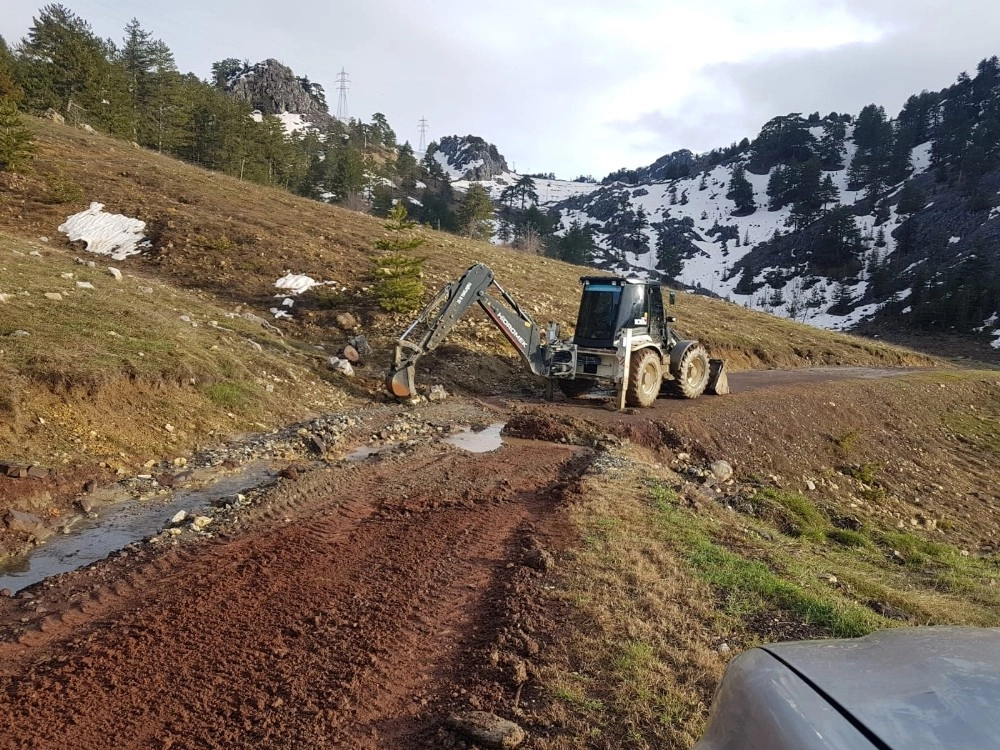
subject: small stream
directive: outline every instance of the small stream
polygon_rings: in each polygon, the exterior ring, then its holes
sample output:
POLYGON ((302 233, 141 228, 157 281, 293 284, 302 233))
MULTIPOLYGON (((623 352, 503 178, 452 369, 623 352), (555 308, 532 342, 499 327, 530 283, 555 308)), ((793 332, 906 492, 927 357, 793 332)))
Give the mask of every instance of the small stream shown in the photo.
POLYGON ((141 501, 126 501, 101 508, 97 517, 80 521, 69 533, 53 537, 27 554, 0 565, 0 590, 5 588, 15 593, 50 576, 75 570, 102 559, 128 545, 159 533, 179 510, 186 510, 191 515, 202 514, 215 499, 234 496, 260 485, 276 474, 267 466, 256 465, 236 475, 223 477, 206 487, 177 491, 172 494, 141 501))

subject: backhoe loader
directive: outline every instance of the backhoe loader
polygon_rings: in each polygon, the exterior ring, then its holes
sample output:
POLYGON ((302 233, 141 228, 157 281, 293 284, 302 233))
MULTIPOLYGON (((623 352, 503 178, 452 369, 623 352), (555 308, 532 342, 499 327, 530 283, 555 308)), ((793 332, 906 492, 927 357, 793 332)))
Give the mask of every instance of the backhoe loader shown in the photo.
POLYGON ((544 336, 530 316, 496 280, 491 268, 478 263, 440 291, 396 342, 394 362, 387 378, 388 391, 401 400, 415 396, 415 364, 422 355, 435 349, 469 308, 477 303, 521 355, 530 371, 553 382, 569 397, 580 397, 597 386, 612 386, 617 389, 619 409, 629 406, 651 406, 660 394, 694 399, 704 392, 721 395, 729 392, 724 360, 710 359, 704 347, 695 340, 680 340, 669 324, 675 321, 674 316, 665 316, 660 283, 647 280, 614 276, 581 276, 583 290, 574 336, 568 340, 560 340, 558 324, 550 323, 544 336))

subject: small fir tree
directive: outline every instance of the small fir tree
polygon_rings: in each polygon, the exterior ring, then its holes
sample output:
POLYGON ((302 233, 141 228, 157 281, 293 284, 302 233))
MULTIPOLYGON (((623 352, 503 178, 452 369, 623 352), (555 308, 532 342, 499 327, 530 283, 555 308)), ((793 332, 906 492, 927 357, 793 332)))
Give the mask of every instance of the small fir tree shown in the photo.
POLYGON ((375 247, 382 252, 374 261, 373 271, 375 298, 382 309, 388 312, 406 312, 418 309, 422 305, 424 291, 422 265, 424 258, 413 255, 412 251, 424 244, 426 239, 414 233, 415 223, 407 219, 407 212, 402 203, 397 203, 389 214, 389 220, 385 225, 391 234, 375 242, 375 247))
POLYGON ((489 194, 483 186, 473 182, 460 203, 458 209, 458 221, 462 233, 472 239, 490 240, 494 232, 493 211, 493 205, 490 199, 489 194))
POLYGON ((24 168, 36 149, 32 133, 23 126, 16 106, 9 100, 0 100, 0 170, 9 171, 18 171, 24 168))

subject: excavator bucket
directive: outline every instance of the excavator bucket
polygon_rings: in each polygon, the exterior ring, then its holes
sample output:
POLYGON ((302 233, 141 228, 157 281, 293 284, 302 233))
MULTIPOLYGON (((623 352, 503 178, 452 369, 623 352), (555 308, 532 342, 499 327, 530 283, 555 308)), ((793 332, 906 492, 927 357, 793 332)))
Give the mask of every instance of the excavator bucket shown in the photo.
POLYGON ((706 388, 706 392, 712 395, 725 395, 730 393, 727 374, 725 368, 725 359, 709 359, 709 380, 706 388))
POLYGON ((398 369, 388 378, 388 389, 396 398, 403 399, 409 398, 416 394, 415 379, 415 368, 413 364, 398 369))

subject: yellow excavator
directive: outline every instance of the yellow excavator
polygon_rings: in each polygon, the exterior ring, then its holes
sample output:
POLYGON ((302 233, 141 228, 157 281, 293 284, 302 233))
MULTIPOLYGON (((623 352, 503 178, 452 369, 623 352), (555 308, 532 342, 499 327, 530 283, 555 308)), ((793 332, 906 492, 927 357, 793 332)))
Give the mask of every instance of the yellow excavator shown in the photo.
POLYGON ((498 282, 488 266, 478 263, 440 291, 396 342, 394 361, 386 381, 389 392, 403 401, 416 395, 415 364, 422 355, 435 349, 469 308, 477 303, 517 350, 532 373, 551 380, 569 397, 579 397, 598 386, 617 388, 619 409, 626 405, 650 407, 661 394, 691 399, 706 392, 720 396, 729 392, 724 360, 711 358, 698 340, 680 340, 670 326, 676 318, 665 315, 660 283, 649 280, 616 276, 581 276, 583 290, 574 336, 568 340, 560 340, 558 324, 550 323, 545 336, 531 317, 498 282))

